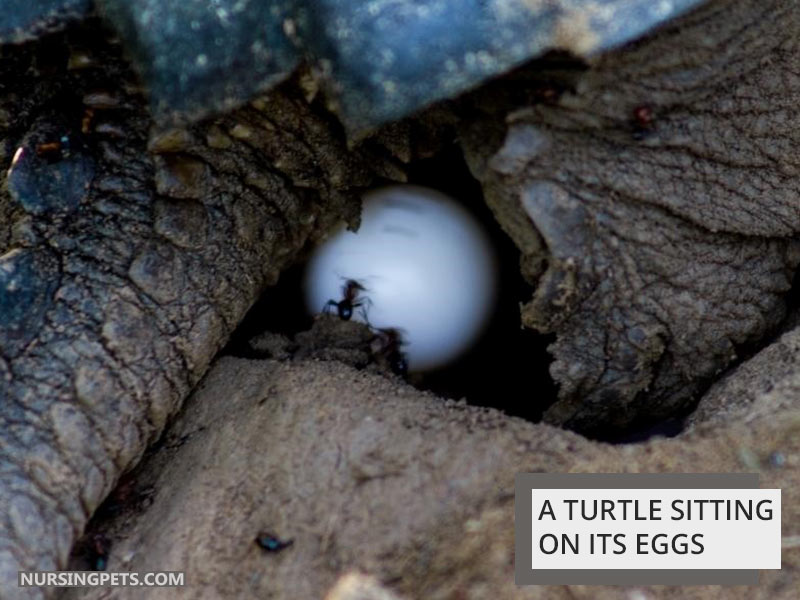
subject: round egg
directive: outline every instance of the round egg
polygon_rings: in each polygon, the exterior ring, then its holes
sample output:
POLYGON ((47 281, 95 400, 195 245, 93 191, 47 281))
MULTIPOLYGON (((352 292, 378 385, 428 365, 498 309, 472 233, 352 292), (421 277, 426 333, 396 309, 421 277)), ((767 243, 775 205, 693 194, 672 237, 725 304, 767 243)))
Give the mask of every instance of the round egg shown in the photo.
POLYGON ((454 360, 474 343, 484 328, 493 309, 497 274, 493 248, 479 223, 462 207, 447 196, 429 189, 412 186, 393 186, 371 192, 365 195, 360 227, 356 233, 343 227, 328 238, 313 254, 306 271, 305 292, 308 311, 315 314, 323 311, 330 301, 339 302, 348 281, 356 281, 361 287, 355 302, 362 302, 353 312, 352 318, 365 321, 374 328, 396 328, 401 332, 410 371, 423 371, 438 368, 454 360))

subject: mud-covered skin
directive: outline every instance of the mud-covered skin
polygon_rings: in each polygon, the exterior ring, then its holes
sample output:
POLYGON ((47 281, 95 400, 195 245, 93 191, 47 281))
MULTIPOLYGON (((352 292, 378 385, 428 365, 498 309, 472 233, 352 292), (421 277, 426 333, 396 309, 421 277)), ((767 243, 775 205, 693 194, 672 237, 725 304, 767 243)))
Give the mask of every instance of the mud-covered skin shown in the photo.
POLYGON ((759 339, 780 321, 784 310, 783 295, 789 289, 800 252, 795 235, 800 229, 800 160, 795 150, 800 144, 796 107, 800 101, 799 50, 800 10, 794 3, 748 1, 736 3, 715 2, 669 25, 654 36, 598 59, 578 78, 574 93, 564 93, 558 102, 536 104, 508 115, 504 126, 483 123, 468 134, 468 155, 498 218, 523 252, 523 270, 538 288, 522 314, 524 325, 555 334, 553 375, 560 385, 560 399, 546 418, 583 430, 626 423, 642 415, 653 419, 678 409, 706 382, 734 359, 739 345, 759 339), (634 115, 641 105, 653 111, 652 125, 643 132, 634 115), (493 129, 506 138, 487 148, 487 132, 493 129))
MULTIPOLYGON (((142 572, 173 569, 187 572, 186 587, 170 589, 170 600, 216 598, 291 600, 332 598, 325 593, 343 572, 355 570, 373 575, 408 600, 455 599, 536 600, 632 600, 634 590, 649 600, 796 600, 800 573, 800 419, 797 407, 799 377, 770 400, 765 394, 753 394, 753 403, 730 422, 699 425, 693 433, 624 446, 599 443, 561 429, 502 415, 498 411, 440 399, 410 387, 333 361, 256 361, 222 357, 212 368, 135 475, 139 489, 156 489, 146 507, 134 507, 95 521, 95 527, 112 541, 108 570, 142 572), (514 586, 514 478, 522 471, 559 473, 758 472, 762 488, 782 488, 782 569, 760 572, 759 586, 514 586), (291 550, 266 557, 251 539, 265 526, 295 540, 291 550)), ((63 600, 99 600, 107 597, 107 589, 68 590, 63 600)), ((141 589, 114 589, 113 600, 140 600, 141 589)))
MULTIPOLYGON (((63 566, 73 541, 122 472, 134 465, 199 378, 251 304, 311 237, 331 228, 337 220, 357 216, 359 190, 369 185, 380 160, 349 151, 341 131, 316 104, 309 104, 295 84, 289 84, 235 112, 185 130, 172 130, 152 136, 146 102, 117 47, 104 43, 96 23, 63 35, 4 50, 0 68, 0 108, 14 119, 3 120, 0 134, 3 164, 0 179, 0 232, 0 491, 0 583, 4 597, 24 591, 16 588, 16 570, 52 570, 63 566), (70 151, 38 154, 37 149, 68 134, 70 151), (88 121, 84 102, 99 106, 88 121), (79 51, 83 60, 69 60, 79 51)), ((42 590, 26 590, 24 597, 36 597, 42 590)))
MULTIPOLYGON (((72 540, 121 472, 135 462, 198 378, 248 306, 310 236, 329 227, 334 216, 357 209, 349 199, 372 178, 364 165, 382 171, 391 166, 347 150, 338 123, 315 104, 309 107, 291 85, 239 111, 190 129, 166 131, 151 138, 145 99, 115 51, 95 46, 83 35, 84 48, 66 52, 55 37, 4 50, 0 64, 0 154, 4 189, 0 198, 0 276, 3 323, 0 333, 0 506, 0 577, 14 583, 17 569, 47 569, 63 564, 72 540), (105 87, 116 100, 96 112, 83 140, 84 97, 105 87), (36 145, 58 140, 65 129, 74 137, 68 158, 37 156, 36 145), (24 151, 6 182, 5 170, 21 143, 24 151), (52 181, 47 172, 66 183, 54 199, 52 181)), ((754 3, 716 3, 653 39, 601 58, 556 105, 537 105, 504 121, 485 120, 461 138, 499 218, 522 247, 526 274, 542 285, 523 315, 527 324, 557 332, 555 374, 561 383, 562 401, 550 417, 576 426, 624 420, 637 413, 659 414, 681 404, 696 384, 727 364, 739 342, 756 339, 782 316, 782 299, 797 261, 794 147, 796 7, 777 4, 762 8, 754 3), (641 139, 631 121, 642 102, 654 106, 654 130, 641 139), (700 44, 684 24, 694 22, 703 33, 700 44), (754 193, 753 182, 771 194, 754 193), (489 149, 495 131, 502 140, 489 149)))

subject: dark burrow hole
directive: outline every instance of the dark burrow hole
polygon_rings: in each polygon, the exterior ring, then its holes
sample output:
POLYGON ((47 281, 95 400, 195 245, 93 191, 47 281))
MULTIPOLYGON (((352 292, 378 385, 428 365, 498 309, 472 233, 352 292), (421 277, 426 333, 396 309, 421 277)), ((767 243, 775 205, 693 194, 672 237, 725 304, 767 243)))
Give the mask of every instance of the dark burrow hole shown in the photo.
MULTIPOLYGON (((410 166, 409 183, 436 189, 463 203, 484 224, 497 252, 499 265, 498 301, 493 317, 479 341, 456 362, 445 368, 421 374, 412 374, 409 381, 419 389, 428 390, 444 398, 465 399, 471 405, 497 408, 508 414, 536 422, 540 420, 544 410, 555 401, 557 389, 548 372, 551 359, 545 348, 555 339, 520 327, 520 302, 531 298, 532 290, 520 275, 518 249, 500 227, 484 202, 480 185, 471 175, 459 149, 454 144, 433 158, 419 161, 410 166)), ((279 283, 268 291, 253 307, 232 337, 224 352, 231 355, 256 358, 247 341, 264 331, 292 336, 311 327, 313 317, 307 314, 304 306, 302 284, 304 265, 298 264, 282 273, 279 283)))
MULTIPOLYGON (((520 303, 531 298, 533 289, 520 275, 518 249, 503 231, 484 202, 480 185, 471 175, 458 147, 454 144, 432 158, 418 161, 409 167, 409 183, 436 189, 460 201, 485 225, 497 252, 499 267, 499 284, 496 311, 481 339, 455 363, 441 370, 411 376, 408 381, 420 389, 428 390, 443 398, 464 399, 471 405, 494 408, 532 422, 539 422, 544 411, 556 401, 557 387, 548 373, 552 358, 546 349, 556 338, 552 335, 542 335, 520 326, 520 303)), ((232 337, 223 353, 248 358, 263 358, 247 342, 264 331, 291 336, 311 328, 313 316, 306 313, 302 285, 305 264, 297 264, 282 273, 279 283, 268 291, 253 307, 232 337)), ((612 443, 639 443, 656 436, 675 437, 683 431, 686 418, 697 406, 690 402, 681 413, 659 421, 637 420, 624 429, 604 429, 581 433, 592 439, 612 443)), ((795 292, 794 304, 800 304, 800 292, 795 292)))

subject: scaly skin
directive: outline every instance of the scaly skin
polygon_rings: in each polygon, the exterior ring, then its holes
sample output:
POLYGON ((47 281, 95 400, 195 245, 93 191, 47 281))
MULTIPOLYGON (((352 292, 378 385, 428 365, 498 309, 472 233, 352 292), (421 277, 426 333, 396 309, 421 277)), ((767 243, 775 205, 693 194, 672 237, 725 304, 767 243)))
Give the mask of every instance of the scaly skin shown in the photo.
POLYGON ((490 205, 523 254, 523 271, 538 288, 521 313, 524 325, 555 335, 551 373, 559 385, 559 401, 544 417, 551 422, 598 433, 615 425, 623 427, 638 418, 660 419, 684 408, 708 382, 737 357, 743 345, 757 343, 780 323, 800 255, 800 159, 800 129, 795 108, 800 102, 800 10, 795 2, 712 2, 624 49, 597 58, 558 101, 533 104, 476 126, 464 138, 468 155, 490 205), (653 115, 649 123, 636 118, 642 106, 653 115), (490 131, 498 131, 495 143, 486 143, 490 131))
MULTIPOLYGON (((19 147, 24 148, 4 182, 0 205, 0 507, 0 575, 13 593, 17 569, 51 569, 63 565, 73 540, 120 474, 135 463, 197 380, 249 306, 308 239, 340 217, 356 213, 355 193, 391 165, 347 147, 339 123, 316 103, 308 104, 292 83, 234 113, 197 126, 149 138, 151 124, 136 83, 114 49, 84 31, 67 34, 89 48, 68 50, 59 36, 17 48, 5 48, 0 65, 0 160, 7 166, 19 147), (72 131, 69 151, 35 152, 57 140, 72 131), (84 102, 96 106, 89 120, 84 102)), ((461 137, 490 203, 523 252, 525 273, 541 285, 522 315, 528 325, 556 333, 554 375, 561 383, 561 400, 549 418, 578 427, 623 422, 635 415, 673 411, 727 364, 742 343, 758 343, 783 317, 783 299, 798 261, 796 128, 798 11, 793 3, 714 2, 635 46, 601 57, 560 102, 484 119, 461 137), (631 116, 639 103, 653 103, 657 121, 652 135, 632 137, 631 116)), ((403 151, 405 142, 400 127, 384 141, 403 151)))
POLYGON ((200 377, 252 303, 312 236, 331 227, 336 220, 357 214, 359 190, 371 183, 371 170, 381 162, 348 150, 343 136, 316 104, 309 104, 292 82, 234 113, 205 124, 148 138, 151 125, 142 96, 117 47, 104 43, 95 22, 82 29, 7 50, 0 65, 0 156, 4 165, 0 217, 0 467, 0 583, 3 597, 36 597, 41 591, 16 589, 17 570, 51 570, 64 566, 73 541, 121 474, 135 464, 200 377), (69 149, 39 151, 69 133, 69 149), (85 113, 86 104, 95 106, 93 116, 85 113), (17 157, 6 178, 5 172, 15 153, 17 157))

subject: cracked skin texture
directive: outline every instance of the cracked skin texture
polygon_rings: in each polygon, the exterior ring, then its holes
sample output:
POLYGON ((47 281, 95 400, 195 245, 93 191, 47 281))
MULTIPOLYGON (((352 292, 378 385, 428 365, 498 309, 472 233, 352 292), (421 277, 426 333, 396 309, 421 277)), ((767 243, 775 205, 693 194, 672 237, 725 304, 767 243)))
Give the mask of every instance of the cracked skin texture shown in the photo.
MULTIPOLYGON (((34 45, 3 49, 0 82, 0 158, 6 166, 20 144, 27 149, 4 181, 0 201, 0 301, 4 317, 0 334, 0 503, 9 508, 0 517, 0 578, 15 582, 17 569, 47 569, 63 565, 73 540, 122 472, 133 466, 195 383, 251 303, 307 241, 340 217, 355 214, 355 193, 392 167, 364 150, 349 150, 337 124, 315 104, 306 104, 292 82, 238 112, 199 125, 149 138, 150 122, 136 84, 113 46, 90 44, 95 66, 76 60, 65 70, 67 51, 57 35, 34 45), (66 129, 75 132, 69 156, 60 161, 37 156, 34 149, 66 129), (80 136, 84 100, 97 104, 90 135, 80 136), (51 176, 65 182, 58 200, 45 187, 51 176), (110 99, 95 95, 98 85, 112 92, 110 99)), ((470 129, 460 139, 499 219, 522 249, 526 274, 541 285, 522 315, 526 325, 556 332, 554 375, 561 384, 561 400, 549 417, 574 427, 623 422, 638 413, 664 414, 683 404, 700 385, 729 362, 738 345, 761 337, 783 317, 783 297, 799 258, 796 242, 794 126, 797 8, 790 4, 713 3, 644 41, 599 58, 557 105, 534 105, 499 121, 485 117, 479 141, 470 129), (643 140, 632 139, 631 113, 641 102, 654 106, 656 123, 643 140), (495 132, 508 141, 487 148, 495 132)))
POLYGON ((625 425, 638 418, 656 419, 681 409, 716 374, 736 358, 739 346, 759 340, 784 317, 784 299, 800 257, 796 234, 800 228, 800 160, 796 151, 800 141, 796 109, 800 101, 800 10, 796 3, 750 1, 733 3, 715 2, 667 25, 651 37, 596 59, 557 102, 535 104, 474 127, 464 133, 467 156, 499 221, 521 249, 523 273, 538 287, 521 312, 524 325, 555 335, 551 373, 560 385, 559 400, 546 414, 546 420, 580 430, 625 425), (653 122, 644 128, 634 121, 634 111, 643 105, 652 110, 653 122), (494 127, 497 142, 487 146, 486 131, 494 127))
MULTIPOLYGON (((4 594, 16 588, 16 570, 51 570, 63 567, 75 538, 121 474, 135 464, 198 380, 252 303, 305 243, 340 220, 357 216, 359 190, 368 186, 382 161, 348 150, 344 137, 317 104, 309 104, 293 81, 238 111, 206 123, 149 137, 151 123, 143 99, 116 46, 107 44, 90 22, 85 28, 32 44, 5 48, 0 75, 0 131, 2 229, 0 255, 0 495, 0 582, 4 594), (39 155, 36 148, 59 138, 70 131, 70 151, 39 155), (92 57, 79 68, 66 68, 71 51, 92 57), (86 134, 81 133, 87 103, 96 107, 86 134), (6 176, 16 148, 23 148, 6 176)), ((32 598, 42 590, 26 590, 32 598)))

